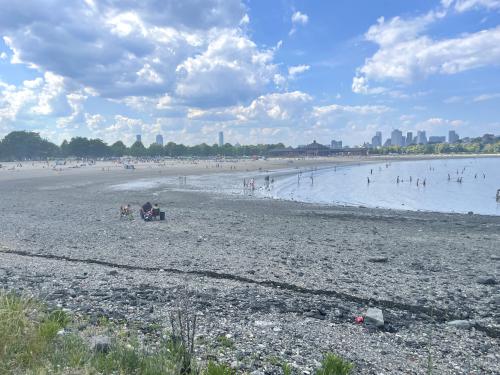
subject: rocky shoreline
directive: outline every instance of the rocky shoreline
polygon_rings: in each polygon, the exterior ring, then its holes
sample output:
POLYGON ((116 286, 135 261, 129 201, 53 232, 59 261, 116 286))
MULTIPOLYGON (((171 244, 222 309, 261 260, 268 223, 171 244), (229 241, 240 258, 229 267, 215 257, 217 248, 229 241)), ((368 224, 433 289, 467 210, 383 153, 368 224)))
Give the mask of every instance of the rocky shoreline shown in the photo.
POLYGON ((500 218, 487 216, 405 212, 360 208, 330 207, 174 190, 119 192, 109 190, 108 185, 127 180, 127 176, 109 174, 89 181, 87 176, 76 175, 40 178, 31 186, 24 180, 4 181, 0 187, 2 216, 0 220, 0 287, 33 294, 77 314, 133 324, 154 344, 168 325, 168 313, 180 307, 199 316, 197 355, 201 361, 211 357, 249 373, 280 373, 280 363, 291 363, 298 373, 312 373, 325 352, 334 352, 355 363, 358 374, 426 374, 430 353, 435 374, 495 374, 500 372, 500 285, 500 218), (146 223, 139 220, 119 220, 116 207, 129 202, 136 208, 145 200, 157 201, 167 212, 167 221, 146 223), (354 322, 355 317, 365 315, 369 307, 382 310, 385 325, 378 327, 354 322))

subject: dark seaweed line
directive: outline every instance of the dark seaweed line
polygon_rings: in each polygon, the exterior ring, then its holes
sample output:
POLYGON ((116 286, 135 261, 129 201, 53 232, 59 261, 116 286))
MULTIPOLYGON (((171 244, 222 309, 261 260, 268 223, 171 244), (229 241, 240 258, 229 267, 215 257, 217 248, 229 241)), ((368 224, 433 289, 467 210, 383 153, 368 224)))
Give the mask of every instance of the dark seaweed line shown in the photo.
MULTIPOLYGON (((451 320, 461 319, 447 310, 408 304, 387 300, 377 300, 360 297, 332 290, 306 288, 293 284, 283 282, 267 280, 255 280, 245 277, 231 274, 205 270, 182 270, 174 268, 151 267, 145 266, 137 266, 115 263, 94 259, 82 259, 59 255, 32 253, 24 251, 14 250, 6 250, 0 249, 0 253, 16 255, 26 257, 65 261, 77 263, 91 264, 120 269, 133 270, 151 272, 157 272, 161 271, 176 274, 192 275, 225 280, 234 281, 304 294, 333 297, 339 299, 365 305, 369 304, 390 309, 409 312, 419 314, 425 314, 438 322, 445 322, 451 320)), ((489 337, 500 338, 500 330, 495 328, 482 326, 476 323, 474 327, 477 330, 483 332, 489 337)))

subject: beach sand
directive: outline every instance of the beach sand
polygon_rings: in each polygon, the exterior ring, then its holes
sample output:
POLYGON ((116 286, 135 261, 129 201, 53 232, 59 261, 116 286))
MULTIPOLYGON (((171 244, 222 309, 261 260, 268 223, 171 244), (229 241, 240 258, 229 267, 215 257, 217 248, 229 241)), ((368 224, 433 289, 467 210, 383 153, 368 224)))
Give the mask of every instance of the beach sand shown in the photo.
MULTIPOLYGON (((215 351, 217 358, 242 371, 251 372, 259 368, 269 373, 281 371, 274 358, 293 364, 302 371, 312 372, 325 352, 335 352, 354 362, 359 374, 426 374, 430 347, 435 374, 500 374, 500 290, 498 285, 500 266, 500 217, 396 211, 390 210, 315 205, 260 199, 245 195, 232 196, 196 191, 181 191, 172 186, 154 190, 116 191, 110 186, 138 179, 213 173, 252 171, 366 162, 366 158, 288 160, 168 162, 164 165, 145 163, 130 171, 110 162, 58 171, 38 165, 9 171, 6 162, 0 173, 0 286, 34 294, 79 314, 101 315, 146 326, 154 322, 168 327, 168 314, 182 303, 200 314, 199 334, 214 342, 218 335, 229 335, 234 344, 232 349, 215 351), (386 326, 382 331, 354 324, 354 318, 365 313, 369 306, 383 309, 386 326), (145 223, 138 218, 137 209, 147 200, 159 204, 166 212, 167 220, 145 223), (118 208, 129 202, 135 211, 135 220, 119 219, 118 208), (448 324, 455 320, 468 320, 469 329, 459 329, 448 324)), ((203 360, 215 350, 208 344, 199 344, 196 354, 203 360)), ((370 157, 369 162, 383 159, 370 157)))

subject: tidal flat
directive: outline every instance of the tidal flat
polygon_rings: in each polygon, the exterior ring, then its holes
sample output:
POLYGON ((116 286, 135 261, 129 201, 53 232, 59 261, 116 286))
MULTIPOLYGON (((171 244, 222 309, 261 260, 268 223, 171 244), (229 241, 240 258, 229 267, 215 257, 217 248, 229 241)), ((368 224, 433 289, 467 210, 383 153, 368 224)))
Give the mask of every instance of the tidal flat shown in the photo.
MULTIPOLYGON (((435 374, 500 374, 500 217, 331 206, 265 199, 244 195, 227 195, 173 188, 115 191, 111 186, 158 175, 157 169, 136 170, 134 175, 120 170, 96 171, 75 172, 24 178, 5 179, 0 182, 0 286, 5 289, 32 294, 71 313, 138 325, 153 342, 169 327, 169 314, 180 306, 199 316, 196 356, 202 361, 214 357, 241 372, 256 373, 281 373, 280 363, 290 363, 298 373, 313 372, 325 352, 336 353, 354 363, 358 374, 427 374, 430 359, 435 374), (166 221, 145 222, 139 219, 138 208, 146 201, 159 204, 166 213, 166 221), (364 315, 370 306, 383 310, 385 325, 379 329, 354 323, 355 317, 364 315), (130 203, 135 212, 133 220, 119 218, 119 206, 130 203), (226 337, 232 345, 222 345, 219 337, 226 337)), ((189 175, 189 169, 164 173, 189 175)))

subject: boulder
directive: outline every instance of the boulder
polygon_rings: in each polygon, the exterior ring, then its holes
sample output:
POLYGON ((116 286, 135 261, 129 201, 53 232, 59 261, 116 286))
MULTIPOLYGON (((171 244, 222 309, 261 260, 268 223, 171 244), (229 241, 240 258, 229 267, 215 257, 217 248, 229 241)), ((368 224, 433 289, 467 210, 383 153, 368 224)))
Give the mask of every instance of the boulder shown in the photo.
POLYGON ((369 308, 365 316, 364 320, 365 324, 369 325, 373 325, 378 328, 383 328, 384 326, 384 319, 382 310, 381 310, 377 308, 369 308))
POLYGON ((454 320, 446 323, 449 325, 458 329, 464 329, 466 330, 471 328, 471 322, 468 320, 454 320))
POLYGON ((107 336, 99 335, 97 336, 91 337, 90 342, 91 340, 91 349, 97 352, 104 353, 110 352, 109 351, 111 347, 111 339, 107 336))
POLYGON ((386 263, 388 261, 388 257, 382 256, 375 256, 367 258, 368 262, 377 263, 386 263))
POLYGON ((496 280, 494 276, 490 276, 486 275, 487 276, 479 276, 477 279, 477 283, 484 285, 495 285, 497 281, 496 280))

